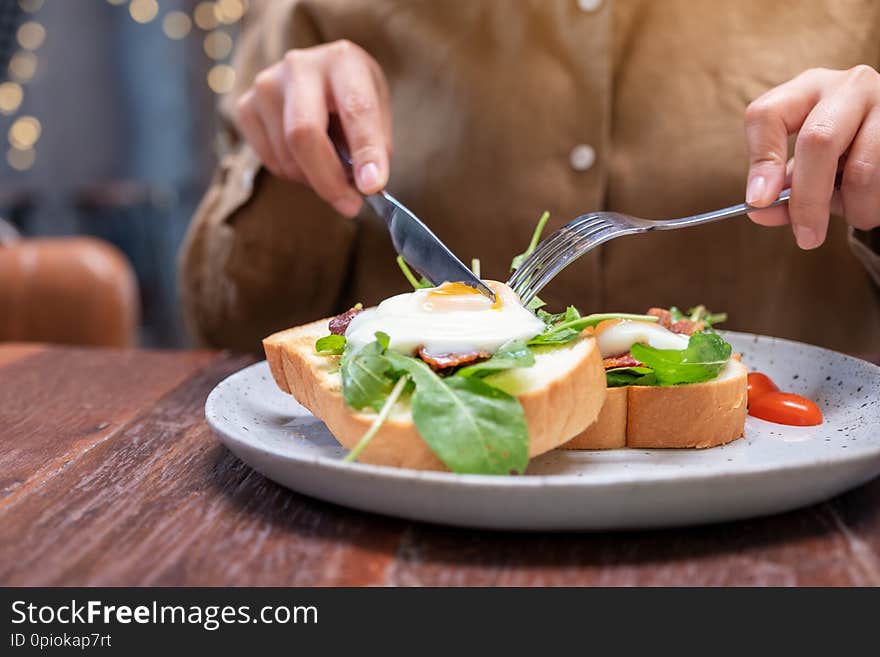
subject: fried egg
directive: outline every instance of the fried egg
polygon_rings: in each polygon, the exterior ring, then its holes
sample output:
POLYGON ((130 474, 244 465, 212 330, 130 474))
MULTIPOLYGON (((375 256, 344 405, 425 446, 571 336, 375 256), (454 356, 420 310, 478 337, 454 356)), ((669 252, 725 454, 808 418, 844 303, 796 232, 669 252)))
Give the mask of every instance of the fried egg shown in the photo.
POLYGON ((389 349, 411 356, 420 348, 432 354, 449 354, 478 352, 492 354, 510 340, 527 340, 543 332, 545 328, 544 322, 523 306, 518 296, 506 284, 494 281, 486 281, 496 295, 494 302, 473 288, 462 283, 444 283, 438 287, 422 289, 388 298, 375 307, 361 312, 352 320, 345 333, 347 341, 355 350, 374 341, 376 332, 385 332, 390 338, 389 349))
POLYGON ((645 344, 658 349, 681 350, 687 348, 689 341, 689 336, 675 333, 656 323, 641 321, 617 320, 609 320, 601 323, 596 329, 595 335, 600 352, 603 358, 618 356, 629 352, 633 345, 637 343, 645 344))

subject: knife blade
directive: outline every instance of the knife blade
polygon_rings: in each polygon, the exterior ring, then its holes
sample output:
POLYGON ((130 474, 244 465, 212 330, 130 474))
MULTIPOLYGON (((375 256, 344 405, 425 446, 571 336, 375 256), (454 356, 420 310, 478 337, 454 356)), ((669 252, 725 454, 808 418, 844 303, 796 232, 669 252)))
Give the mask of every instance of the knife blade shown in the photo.
MULTIPOLYGON (((385 220, 396 252, 404 258, 409 266, 436 286, 444 282, 461 282, 475 289, 495 302, 495 293, 453 254, 451 250, 420 220, 398 200, 384 190, 378 193, 364 196, 365 201, 378 216, 385 220)), ((339 156, 349 180, 354 181, 352 163, 341 124, 337 116, 331 115, 328 128, 328 134, 339 156)))
POLYGON ((386 222, 394 248, 406 261, 408 265, 435 285, 445 282, 460 282, 474 288, 494 301, 495 297, 494 292, 454 255, 448 247, 421 221, 399 201, 390 194, 384 191, 364 197, 373 211, 386 222))

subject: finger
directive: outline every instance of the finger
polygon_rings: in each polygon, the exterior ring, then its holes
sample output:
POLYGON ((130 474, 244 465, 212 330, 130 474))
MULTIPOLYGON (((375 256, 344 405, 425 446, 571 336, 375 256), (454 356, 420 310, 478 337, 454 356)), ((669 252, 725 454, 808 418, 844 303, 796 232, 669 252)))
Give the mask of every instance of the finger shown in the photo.
MULTIPOLYGON (((749 154, 749 172, 747 180, 746 203, 762 208, 775 200, 784 185, 785 167, 788 154, 788 136, 797 131, 812 108, 819 100, 827 72, 812 69, 769 91, 750 104, 746 111, 746 137, 749 154)), ((756 220, 762 217, 766 220, 777 213, 758 215, 749 216, 756 220)))
POLYGON ((283 106, 284 100, 283 93, 284 82, 280 78, 280 68, 274 68, 266 71, 258 75, 254 84, 256 103, 259 118, 267 136, 271 150, 283 173, 283 177, 294 180, 301 179, 302 173, 296 159, 293 154, 286 146, 284 138, 283 115, 283 106))
POLYGON ((375 193, 386 187, 388 176, 388 154, 386 130, 386 121, 383 117, 382 101, 370 68, 366 61, 357 57, 349 57, 340 60, 330 73, 329 84, 332 104, 340 118, 352 158, 356 184, 363 194, 375 193))
MULTIPOLYGON (((777 206, 751 212, 749 216, 754 222, 762 226, 768 226, 772 227, 786 225, 790 224, 790 219, 787 204, 782 204, 777 206)), ((789 159, 786 164, 783 188, 790 187, 791 181, 791 172, 793 169, 793 159, 789 159)))
POLYGON ((342 215, 351 217, 358 213, 363 200, 354 188, 349 184, 338 156, 327 134, 328 120, 328 108, 322 70, 312 65, 304 65, 300 60, 292 59, 288 61, 288 92, 285 99, 283 124, 284 140, 290 150, 296 154, 296 159, 308 182, 318 195, 329 203, 342 215))
POLYGON ((867 230, 880 226, 880 108, 875 107, 863 121, 850 149, 844 168, 841 188, 842 212, 849 224, 857 228, 867 230))
POLYGON ((239 99, 237 107, 237 125, 243 137, 252 147, 265 167, 276 177, 283 177, 280 165, 271 148, 268 137, 257 112, 255 105, 254 92, 250 90, 239 99))
POLYGON ((794 234, 799 246, 804 249, 816 248, 824 242, 831 210, 830 206, 839 159, 849 146, 856 134, 867 109, 867 95, 855 88, 846 86, 819 102, 808 115, 798 135, 795 146, 791 198, 789 202, 789 213, 794 234))

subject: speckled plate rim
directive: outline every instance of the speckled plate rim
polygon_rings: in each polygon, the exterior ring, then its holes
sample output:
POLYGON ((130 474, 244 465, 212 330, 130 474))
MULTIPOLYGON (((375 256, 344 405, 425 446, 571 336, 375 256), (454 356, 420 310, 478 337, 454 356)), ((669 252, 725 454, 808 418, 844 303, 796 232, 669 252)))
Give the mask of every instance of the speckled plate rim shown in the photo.
MULTIPOLYGON (((213 389, 206 400, 205 415, 209 426, 234 452, 236 447, 331 472, 343 472, 348 476, 358 476, 370 479, 377 478, 462 486, 503 486, 519 488, 540 487, 604 487, 612 484, 629 486, 687 480, 691 482, 708 481, 726 477, 739 478, 774 473, 820 469, 830 464, 841 465, 875 459, 880 460, 880 445, 851 444, 853 449, 845 454, 837 453, 834 458, 818 459, 806 454, 800 459, 795 456, 782 463, 708 464, 704 471, 683 473, 656 470, 649 474, 642 472, 636 473, 604 472, 599 462, 594 473, 509 476, 467 474, 433 471, 423 471, 360 463, 351 463, 323 456, 296 454, 268 448, 255 442, 248 432, 229 428, 228 424, 219 420, 214 408, 224 388, 235 385, 235 378, 251 370, 269 368, 264 360, 227 377, 213 389)), ((880 380, 880 366, 833 350, 788 339, 741 332, 725 331, 721 334, 745 340, 770 340, 831 355, 855 366, 869 368, 880 380)), ((755 422, 768 423, 752 418, 755 422)))

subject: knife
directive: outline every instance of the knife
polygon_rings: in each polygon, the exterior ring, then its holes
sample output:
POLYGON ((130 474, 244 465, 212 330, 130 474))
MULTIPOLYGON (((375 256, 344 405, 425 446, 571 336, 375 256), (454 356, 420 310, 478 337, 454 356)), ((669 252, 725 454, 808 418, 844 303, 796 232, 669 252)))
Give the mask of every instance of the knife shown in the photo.
MULTIPOLYGON (((364 196, 365 201, 378 216, 385 220, 395 251, 404 258, 409 266, 436 286, 444 282, 462 282, 495 301, 495 293, 454 255, 448 247, 420 220, 398 200, 384 190, 378 193, 364 196)), ((332 115, 328 132, 350 180, 353 181, 352 162, 337 118, 332 115)))

